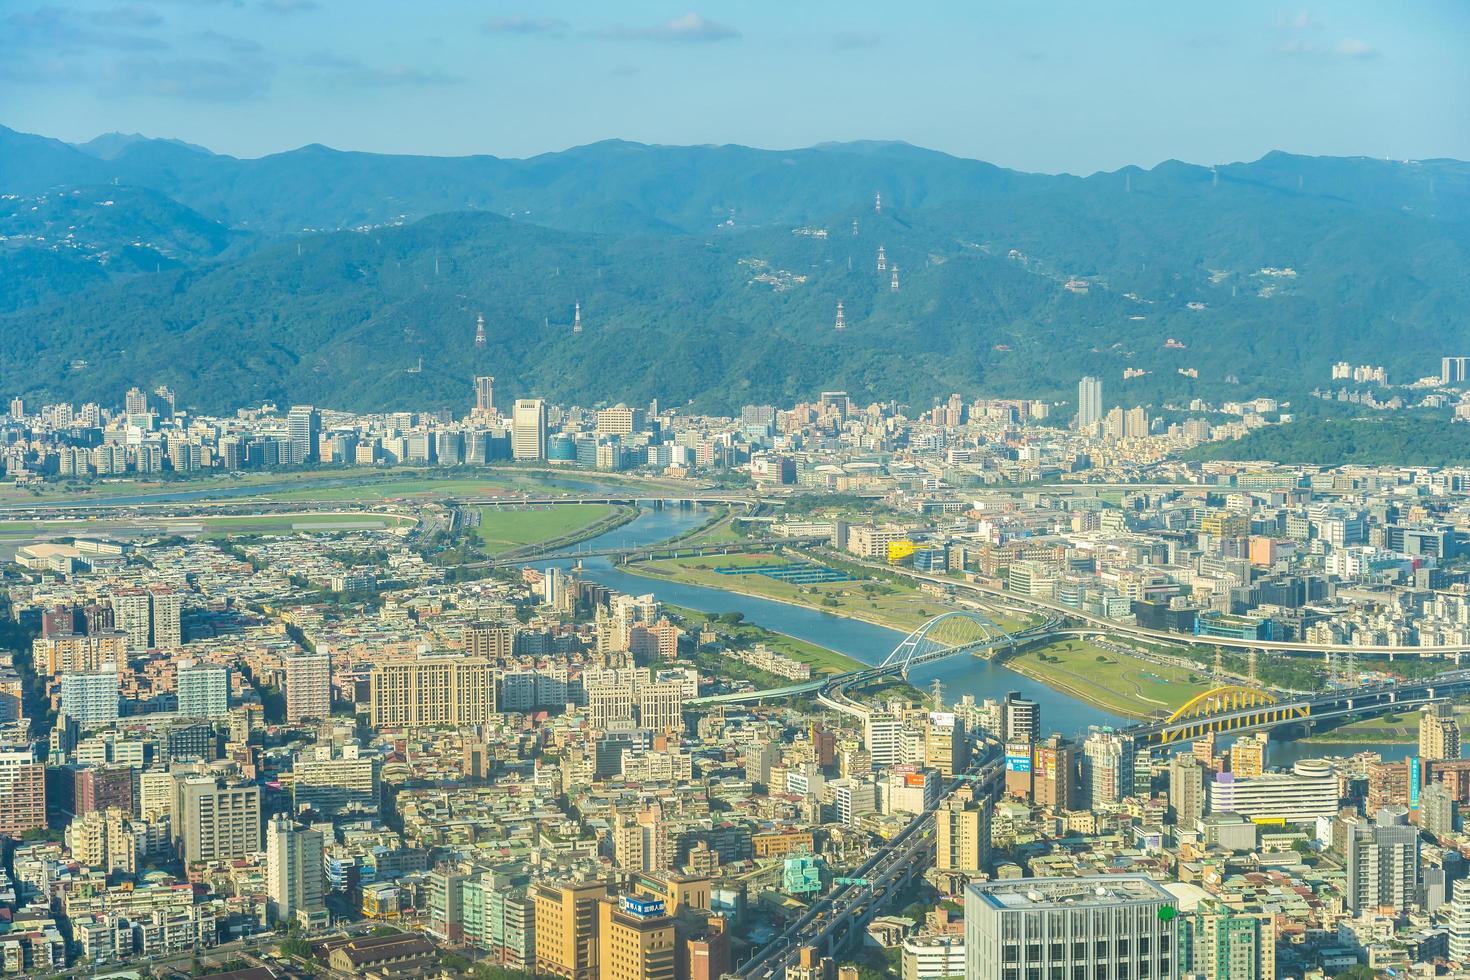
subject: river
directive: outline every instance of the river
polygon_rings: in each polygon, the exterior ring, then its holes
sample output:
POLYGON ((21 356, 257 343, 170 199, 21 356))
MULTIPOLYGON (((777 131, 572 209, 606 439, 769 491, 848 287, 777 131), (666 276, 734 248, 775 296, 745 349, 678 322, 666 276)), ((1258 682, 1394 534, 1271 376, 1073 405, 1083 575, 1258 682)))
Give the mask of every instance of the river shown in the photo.
MULTIPOLYGON (((583 576, 628 594, 653 594, 663 602, 707 612, 741 612, 747 621, 833 650, 867 664, 879 664, 905 636, 898 631, 812 609, 687 583, 629 574, 604 557, 583 558, 583 576)), ((1126 727, 1133 722, 1078 700, 994 662, 973 657, 955 657, 913 670, 910 680, 915 687, 926 688, 936 679, 942 682, 947 703, 967 694, 979 700, 1002 697, 1011 690, 1035 700, 1041 709, 1043 731, 1058 731, 1074 737, 1085 737, 1090 726, 1126 727)), ((711 516, 704 507, 669 506, 662 508, 643 507, 637 518, 600 536, 580 543, 562 558, 539 563, 539 567, 572 568, 576 551, 653 545, 697 528, 711 516)), ((1417 746, 1406 744, 1333 744, 1292 741, 1272 741, 1269 764, 1285 767, 1300 759, 1378 751, 1385 760, 1397 760, 1413 753, 1417 746)))

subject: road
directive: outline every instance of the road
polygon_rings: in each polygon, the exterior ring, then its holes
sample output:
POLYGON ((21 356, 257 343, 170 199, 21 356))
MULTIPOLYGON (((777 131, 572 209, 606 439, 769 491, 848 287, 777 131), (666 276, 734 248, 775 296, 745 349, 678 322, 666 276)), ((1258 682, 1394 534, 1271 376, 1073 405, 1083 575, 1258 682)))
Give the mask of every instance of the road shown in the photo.
MULTIPOLYGON (((803 946, 814 946, 828 955, 846 943, 901 894, 904 884, 932 865, 936 805, 916 817, 856 870, 843 877, 866 880, 867 884, 837 885, 732 973, 743 980, 781 980, 803 946)), ((999 745, 986 743, 981 757, 965 774, 951 781, 941 795, 940 804, 964 784, 975 784, 979 790, 987 790, 999 776, 1002 764, 999 745)))

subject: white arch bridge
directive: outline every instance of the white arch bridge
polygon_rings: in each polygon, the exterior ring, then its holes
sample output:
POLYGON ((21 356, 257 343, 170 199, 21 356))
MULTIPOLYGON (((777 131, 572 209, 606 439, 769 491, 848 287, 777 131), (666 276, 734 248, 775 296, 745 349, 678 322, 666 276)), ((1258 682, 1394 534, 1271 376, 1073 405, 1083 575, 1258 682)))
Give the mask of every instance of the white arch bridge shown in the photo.
POLYGON ((876 666, 777 688, 692 699, 686 703, 692 707, 777 700, 803 694, 831 694, 840 696, 840 692, 852 686, 892 675, 906 676, 911 668, 954 656, 1007 645, 1051 627, 1050 622, 1018 633, 1009 633, 986 614, 977 610, 953 610, 934 617, 910 633, 876 666))

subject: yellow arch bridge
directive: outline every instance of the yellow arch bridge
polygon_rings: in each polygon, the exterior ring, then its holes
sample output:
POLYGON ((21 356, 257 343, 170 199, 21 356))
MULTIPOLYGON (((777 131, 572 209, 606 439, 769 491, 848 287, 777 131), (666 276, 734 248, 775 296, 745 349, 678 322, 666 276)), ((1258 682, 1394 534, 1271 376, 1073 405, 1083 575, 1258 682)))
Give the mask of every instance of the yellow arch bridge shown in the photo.
POLYGON ((1261 727, 1310 716, 1310 704, 1302 702, 1280 703, 1271 693, 1257 689, 1232 685, 1219 687, 1200 694, 1175 711, 1167 720, 1159 725, 1158 740, 1164 743, 1193 739, 1211 732, 1219 733, 1261 727))

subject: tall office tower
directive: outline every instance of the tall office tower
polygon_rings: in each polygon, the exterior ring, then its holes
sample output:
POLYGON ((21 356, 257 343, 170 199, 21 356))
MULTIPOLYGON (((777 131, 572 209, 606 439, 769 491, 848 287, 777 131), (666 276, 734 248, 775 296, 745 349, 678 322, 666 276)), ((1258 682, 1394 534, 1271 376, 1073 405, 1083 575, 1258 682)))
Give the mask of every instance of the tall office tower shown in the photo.
POLYGON ((1030 878, 969 884, 965 893, 965 980, 1015 980, 1019 978, 1082 977, 1176 980, 1179 975, 1178 925, 1174 897, 1146 876, 1122 874, 1065 878, 1030 878))
POLYGON ((1008 692, 1002 704, 1003 718, 1003 731, 1000 738, 1004 741, 1029 741, 1034 742, 1040 740, 1040 710, 1037 702, 1020 696, 1017 692, 1008 692))
POLYGON ((844 308, 842 301, 838 301, 836 308, 836 313, 834 327, 835 331, 842 331, 845 329, 844 308))
POLYGON ((192 719, 211 719, 228 717, 231 670, 225 665, 186 661, 180 663, 177 672, 177 691, 178 713, 181 718, 192 719))
POLYGON ((599 980, 598 903, 607 893, 607 884, 599 881, 564 885, 536 884, 530 889, 535 908, 535 972, 571 980, 599 980))
POLYGON ((1169 767, 1169 806, 1176 828, 1194 829, 1204 817, 1206 802, 1205 779, 1205 767, 1190 754, 1178 754, 1171 759, 1169 767))
POLYGON ((619 898, 605 897, 598 901, 598 963, 600 980, 674 980, 676 971, 676 948, 674 920, 668 911, 664 900, 625 895, 619 898))
POLYGON ((517 399, 514 404, 512 416, 512 455, 514 459, 536 460, 545 459, 547 439, 547 409, 544 401, 540 399, 517 399))
POLYGON ((1076 807, 1075 795, 1077 760, 1077 746, 1069 739, 1058 734, 1053 734, 1035 746, 1032 770, 1034 800, 1037 805, 1059 810, 1070 810, 1076 807))
POLYGON ((290 409, 287 416, 289 460, 282 460, 293 465, 298 465, 319 459, 318 444, 321 422, 320 413, 311 405, 297 405, 290 409))
POLYGON ((1274 980, 1276 973, 1276 938, 1274 914, 1235 911, 1214 899, 1201 902, 1194 919, 1192 950, 1193 972, 1210 980, 1274 980))
POLYGON ((127 391, 125 395, 125 412, 129 415, 142 415, 148 413, 148 395, 141 389, 135 386, 127 391))
POLYGON ((484 323, 484 319, 483 314, 477 314, 476 327, 474 342, 476 348, 482 349, 486 346, 487 340, 484 323))
POLYGON ((1134 775, 1132 746, 1127 739, 1112 731, 1093 731, 1083 744, 1081 805, 1095 808, 1116 804, 1133 794, 1134 775))
POLYGON ((150 610, 152 629, 151 648, 166 651, 177 650, 182 644, 181 618, 184 594, 180 591, 163 587, 156 587, 150 590, 150 610))
POLYGON ((151 596, 148 591, 140 588, 126 588, 113 593, 109 598, 113 610, 117 628, 127 633, 127 648, 129 653, 140 653, 150 649, 152 637, 152 613, 151 596))
POLYGON ((965 771, 968 745, 964 723, 951 712, 932 712, 924 728, 925 737, 924 748, 924 765, 935 769, 946 779, 965 771))
POLYGON ((12 420, 19 420, 24 418, 26 413, 24 399, 17 396, 10 401, 10 416, 12 420))
POLYGON ((1421 707, 1419 715, 1419 756, 1422 761, 1455 760, 1460 759, 1460 730, 1453 713, 1453 706, 1448 702, 1437 702, 1421 707))
POLYGON ((305 921, 305 925, 324 921, 326 916, 322 832, 297 826, 288 815, 279 813, 271 819, 266 832, 268 887, 268 914, 272 922, 305 921))
POLYGON ((491 376, 476 376, 475 381, 475 408, 477 412, 488 414, 494 412, 494 386, 495 378, 491 376))
POLYGON ((509 659, 514 653, 516 625, 509 622, 497 622, 493 623, 476 623, 462 627, 462 637, 466 655, 475 658, 485 658, 497 663, 509 659))
POLYGON ((1265 771, 1269 738, 1266 732, 1239 736, 1229 749, 1230 772, 1237 778, 1259 778, 1265 771))
POLYGON ((261 844, 261 815, 260 786, 250 783, 230 782, 210 776, 181 772, 175 774, 174 833, 183 863, 213 862, 249 856, 259 852, 261 844))
POLYGON ((416 658, 386 660, 375 665, 370 672, 370 721, 374 728, 412 729, 420 727, 486 725, 496 713, 495 664, 486 658, 450 656, 421 656, 416 658))
POLYGON ((1085 430, 1101 422, 1103 418, 1102 403, 1102 381, 1096 378, 1088 376, 1081 379, 1078 385, 1078 430, 1085 430))
POLYGON ((1448 916, 1449 948, 1449 959, 1463 964, 1470 961, 1470 877, 1453 882, 1453 898, 1448 916))
POLYGON ((873 766, 887 766, 900 762, 900 748, 903 726, 902 722, 891 713, 869 710, 865 716, 864 733, 864 746, 867 750, 873 766))
POLYGON ((1442 357, 1441 383, 1445 384, 1460 383, 1467 380, 1467 365, 1470 365, 1470 357, 1462 356, 1442 357))
POLYGON ((968 800, 957 794, 945 800, 936 811, 936 868, 941 871, 956 871, 974 874, 984 870, 990 859, 992 805, 988 799, 968 800))
POLYGON ((1352 827, 1346 846, 1346 874, 1347 906, 1354 914, 1390 907, 1396 916, 1404 915, 1416 901, 1417 893, 1420 837, 1418 829, 1408 825, 1408 810, 1401 806, 1390 806, 1379 810, 1373 824, 1359 823, 1352 827))
POLYGON ((308 718, 322 720, 330 717, 331 703, 331 658, 326 649, 318 652, 299 652, 285 658, 285 676, 286 718, 289 723, 296 724, 308 718))
POLYGON ((104 669, 94 673, 67 673, 60 676, 60 711, 74 721, 83 729, 99 728, 115 723, 119 716, 119 682, 118 671, 111 665, 104 665, 104 669))
POLYGON ((36 760, 33 748, 28 744, 0 744, 0 835, 18 836, 29 830, 46 828, 45 764, 36 760))

